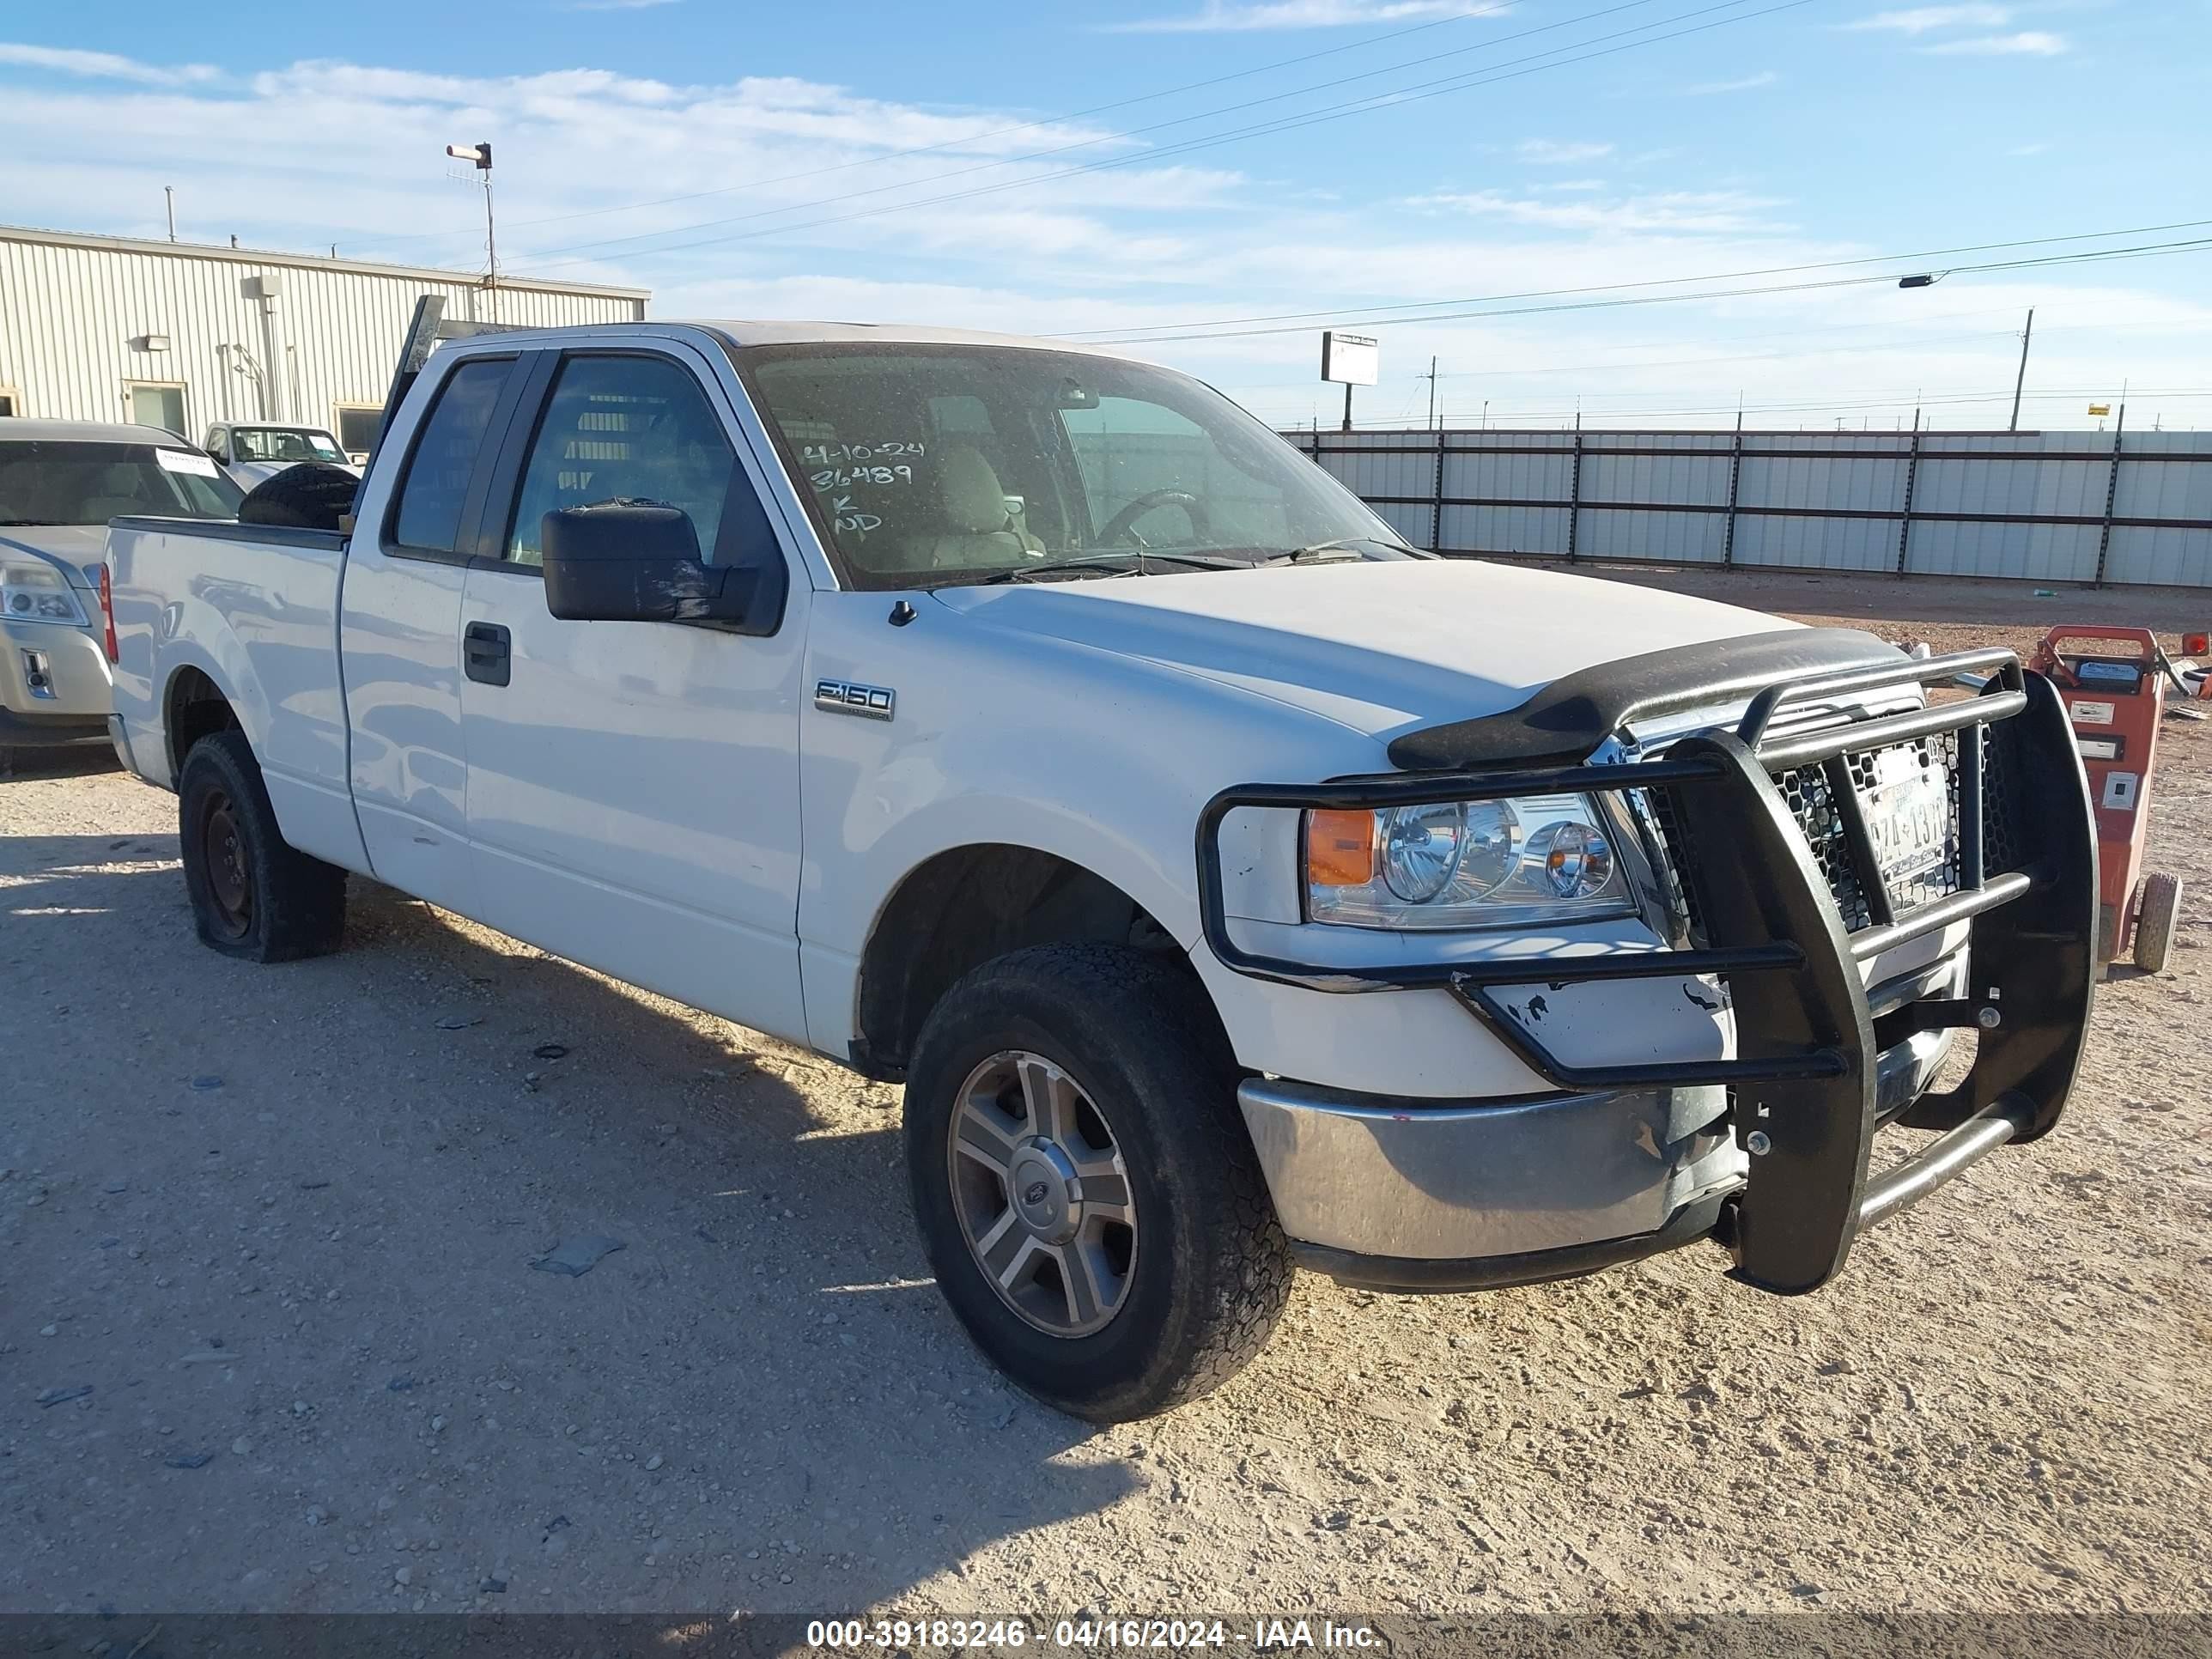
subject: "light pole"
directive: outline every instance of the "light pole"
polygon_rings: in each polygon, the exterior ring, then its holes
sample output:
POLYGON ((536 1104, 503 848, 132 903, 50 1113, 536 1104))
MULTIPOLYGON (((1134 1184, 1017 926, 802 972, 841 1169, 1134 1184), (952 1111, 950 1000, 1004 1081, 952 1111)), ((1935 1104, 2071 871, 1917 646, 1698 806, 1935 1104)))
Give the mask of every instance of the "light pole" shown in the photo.
POLYGON ((486 212, 488 271, 486 285, 488 320, 497 321, 497 273, 492 179, 493 154, 491 143, 483 142, 472 145, 448 144, 446 152, 450 158, 471 163, 481 174, 486 212))

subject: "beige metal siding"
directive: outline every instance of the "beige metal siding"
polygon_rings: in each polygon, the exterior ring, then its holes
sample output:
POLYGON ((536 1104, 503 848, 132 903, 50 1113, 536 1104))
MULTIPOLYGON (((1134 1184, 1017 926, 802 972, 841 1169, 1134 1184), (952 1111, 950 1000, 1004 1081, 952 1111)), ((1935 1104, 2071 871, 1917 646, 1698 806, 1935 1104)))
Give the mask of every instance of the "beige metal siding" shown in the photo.
MULTIPOLYGON (((182 383, 189 436, 196 443, 215 422, 279 418, 334 428, 337 404, 380 404, 413 304, 425 293, 445 295, 450 317, 483 318, 485 291, 467 276, 204 249, 0 231, 0 385, 21 392, 20 415, 52 418, 127 421, 129 382, 182 383), (239 347, 280 385, 266 404, 253 379, 234 368, 239 347), (277 283, 273 331, 253 290, 263 277, 277 283), (168 336, 167 350, 145 349, 146 336, 168 336)), ((645 296, 619 290, 503 284, 497 295, 499 321, 526 325, 580 325, 642 319, 645 296)))

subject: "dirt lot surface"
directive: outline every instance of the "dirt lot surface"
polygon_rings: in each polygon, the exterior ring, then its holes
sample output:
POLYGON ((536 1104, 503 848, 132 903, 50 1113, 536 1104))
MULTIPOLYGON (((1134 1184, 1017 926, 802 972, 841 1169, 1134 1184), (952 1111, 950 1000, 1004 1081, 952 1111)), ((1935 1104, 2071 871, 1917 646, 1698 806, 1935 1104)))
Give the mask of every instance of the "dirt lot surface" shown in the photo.
MULTIPOLYGON (((1803 1300, 1765 1298, 1729 1283, 1710 1245, 1576 1283, 1468 1298, 1390 1298, 1304 1278, 1271 1351, 1221 1394, 1159 1420, 1097 1432, 1012 1394, 966 1344, 929 1282, 905 1209, 896 1093, 360 882, 343 954, 283 969, 234 965, 195 944, 177 868, 173 800, 87 762, 0 783, 0 1608, 29 1611, 859 1609, 921 1611, 1704 1612, 1815 1607, 2047 1613, 2212 1607, 2204 1376, 2212 1337, 2212 725, 2166 724, 2152 860, 2192 884, 2172 972, 2115 979, 2101 994, 2086 1081, 2062 1130, 2033 1149, 2002 1152, 1863 1243, 1838 1285, 1803 1300), (581 1277, 532 1270, 554 1244, 597 1236, 623 1243, 581 1277)), ((2203 623, 2186 604, 2131 595, 2033 601, 2018 589, 1708 574, 1662 579, 1802 616, 1875 620, 1890 637, 2023 642, 2056 616, 2203 623)))

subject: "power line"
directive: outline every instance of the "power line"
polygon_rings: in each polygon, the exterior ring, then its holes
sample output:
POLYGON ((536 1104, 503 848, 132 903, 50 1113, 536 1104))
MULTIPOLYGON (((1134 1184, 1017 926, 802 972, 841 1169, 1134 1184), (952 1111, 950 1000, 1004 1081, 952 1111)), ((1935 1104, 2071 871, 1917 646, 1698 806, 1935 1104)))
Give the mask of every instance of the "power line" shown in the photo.
MULTIPOLYGON (((852 213, 641 250, 637 252, 665 254, 819 228, 1041 185, 1071 177, 1162 160, 1256 136, 1267 136, 1515 78, 1694 34, 1810 4, 1814 0, 1787 0, 1754 10, 1594 51, 1577 49, 1624 35, 1642 33, 1684 19, 1730 9, 1745 0, 1721 0, 1721 3, 1698 8, 1671 17, 1508 62, 1529 66, 1448 78, 1444 83, 1420 83, 1296 117, 1258 124, 1179 144, 1000 183, 858 210, 852 213)), ((599 262, 592 258, 544 261, 538 270, 599 262)), ((528 257, 568 251, 558 247, 539 250, 528 257)))
MULTIPOLYGON (((747 191, 903 159, 961 149, 1022 131, 1047 130, 1067 122, 1185 94, 1348 52, 1478 17, 1501 14, 1512 9, 1512 0, 1500 2, 1332 46, 1164 89, 926 145, 893 150, 844 162, 718 188, 515 222, 511 228, 562 222, 747 191)), ((378 244, 452 238, 465 233, 435 232, 378 237, 378 244)), ((1090 143, 1104 143, 1126 135, 1107 134, 1090 143)), ((1222 111, 1212 111, 1182 118, 1192 121, 1222 111)), ((1367 73, 1383 74, 1403 64, 1367 73)), ((1322 87, 1344 83, 1340 81, 1319 83, 1322 87)))
MULTIPOLYGON (((1488 310, 1431 313, 1410 317, 1371 317, 1345 320, 1347 325, 1370 327, 1593 310, 1822 290, 1893 282, 1901 274, 1894 270, 1864 276, 1668 295, 1649 295, 1488 310)), ((2172 242, 1950 267, 1950 274, 1972 274, 2212 250, 2212 237, 2172 242)), ((1289 326, 1139 336, 1102 343, 1123 345, 1267 337, 1309 331, 1305 326, 1289 326)))
MULTIPOLYGON (((2174 222, 2094 233, 2077 233, 1849 258, 1656 279, 1507 293, 1498 295, 1211 319, 1183 324, 1148 324, 1071 331, 1060 337, 1080 339, 1138 334, 1146 330, 1182 330, 1241 327, 1249 324, 1332 320, 1358 312, 1371 322, 1388 313, 1443 307, 1488 305, 1507 301, 1558 298, 1707 282, 1723 281, 1873 264, 1936 259, 1955 255, 2212 227, 2212 220, 2174 222)), ((1172 337, 1165 334, 1145 335, 1144 343, 1172 337)))

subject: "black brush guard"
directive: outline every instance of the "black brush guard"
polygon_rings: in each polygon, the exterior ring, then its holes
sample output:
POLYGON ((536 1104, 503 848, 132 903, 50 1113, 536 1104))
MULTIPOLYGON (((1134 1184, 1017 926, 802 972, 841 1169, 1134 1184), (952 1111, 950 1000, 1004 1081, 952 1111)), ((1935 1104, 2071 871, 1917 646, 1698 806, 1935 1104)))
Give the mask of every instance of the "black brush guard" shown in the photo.
POLYGON ((1199 818, 1197 848, 1203 930, 1214 956, 1237 972, 1326 991, 1446 988, 1539 1074, 1565 1091, 1729 1085, 1737 1137, 1754 1150, 1744 1187, 1723 1209, 1714 1233, 1732 1250, 1740 1278, 1772 1292, 1808 1292, 1838 1273, 1859 1231, 1903 1208, 2002 1144, 2045 1134, 2062 1114, 2080 1059, 2093 994, 2097 883, 2094 827, 2082 770, 2057 693, 2006 650, 1901 659, 1774 683, 1758 691, 1736 730, 1689 736, 1645 763, 1408 774, 1314 786, 1242 785, 1215 796, 1199 818), (1684 948, 1494 963, 1428 963, 1377 969, 1326 967, 1245 951, 1231 940, 1224 912, 1218 828, 1235 809, 1365 810, 1426 802, 1626 790, 1665 792, 1681 847, 1709 850, 1676 863, 1703 935, 1684 948), (1582 1066, 1564 1060, 1492 997, 1495 988, 1702 975, 1729 982, 1739 1050, 1734 1059, 1582 1066), (1971 921, 1970 998, 1909 1004, 1913 1029, 1981 1028, 1972 1070, 1955 1089, 1922 1097, 1898 1121, 1938 1134, 1916 1155, 1869 1181, 1869 1154, 1876 1129, 1876 1037, 1858 964, 1960 921, 1971 921), (1897 915, 1874 857, 1863 811, 1843 769, 1846 757, 1948 732, 1956 733, 1957 890, 1897 915), (1873 903, 1873 924, 1851 933, 1773 775, 1813 765, 1828 767, 1846 845, 1873 903), (1768 735, 1783 706, 1953 681, 1979 670, 1993 670, 1977 696, 1808 732, 1768 735), (1985 869, 1984 779, 2000 765, 2007 784, 2008 871, 1985 869))

